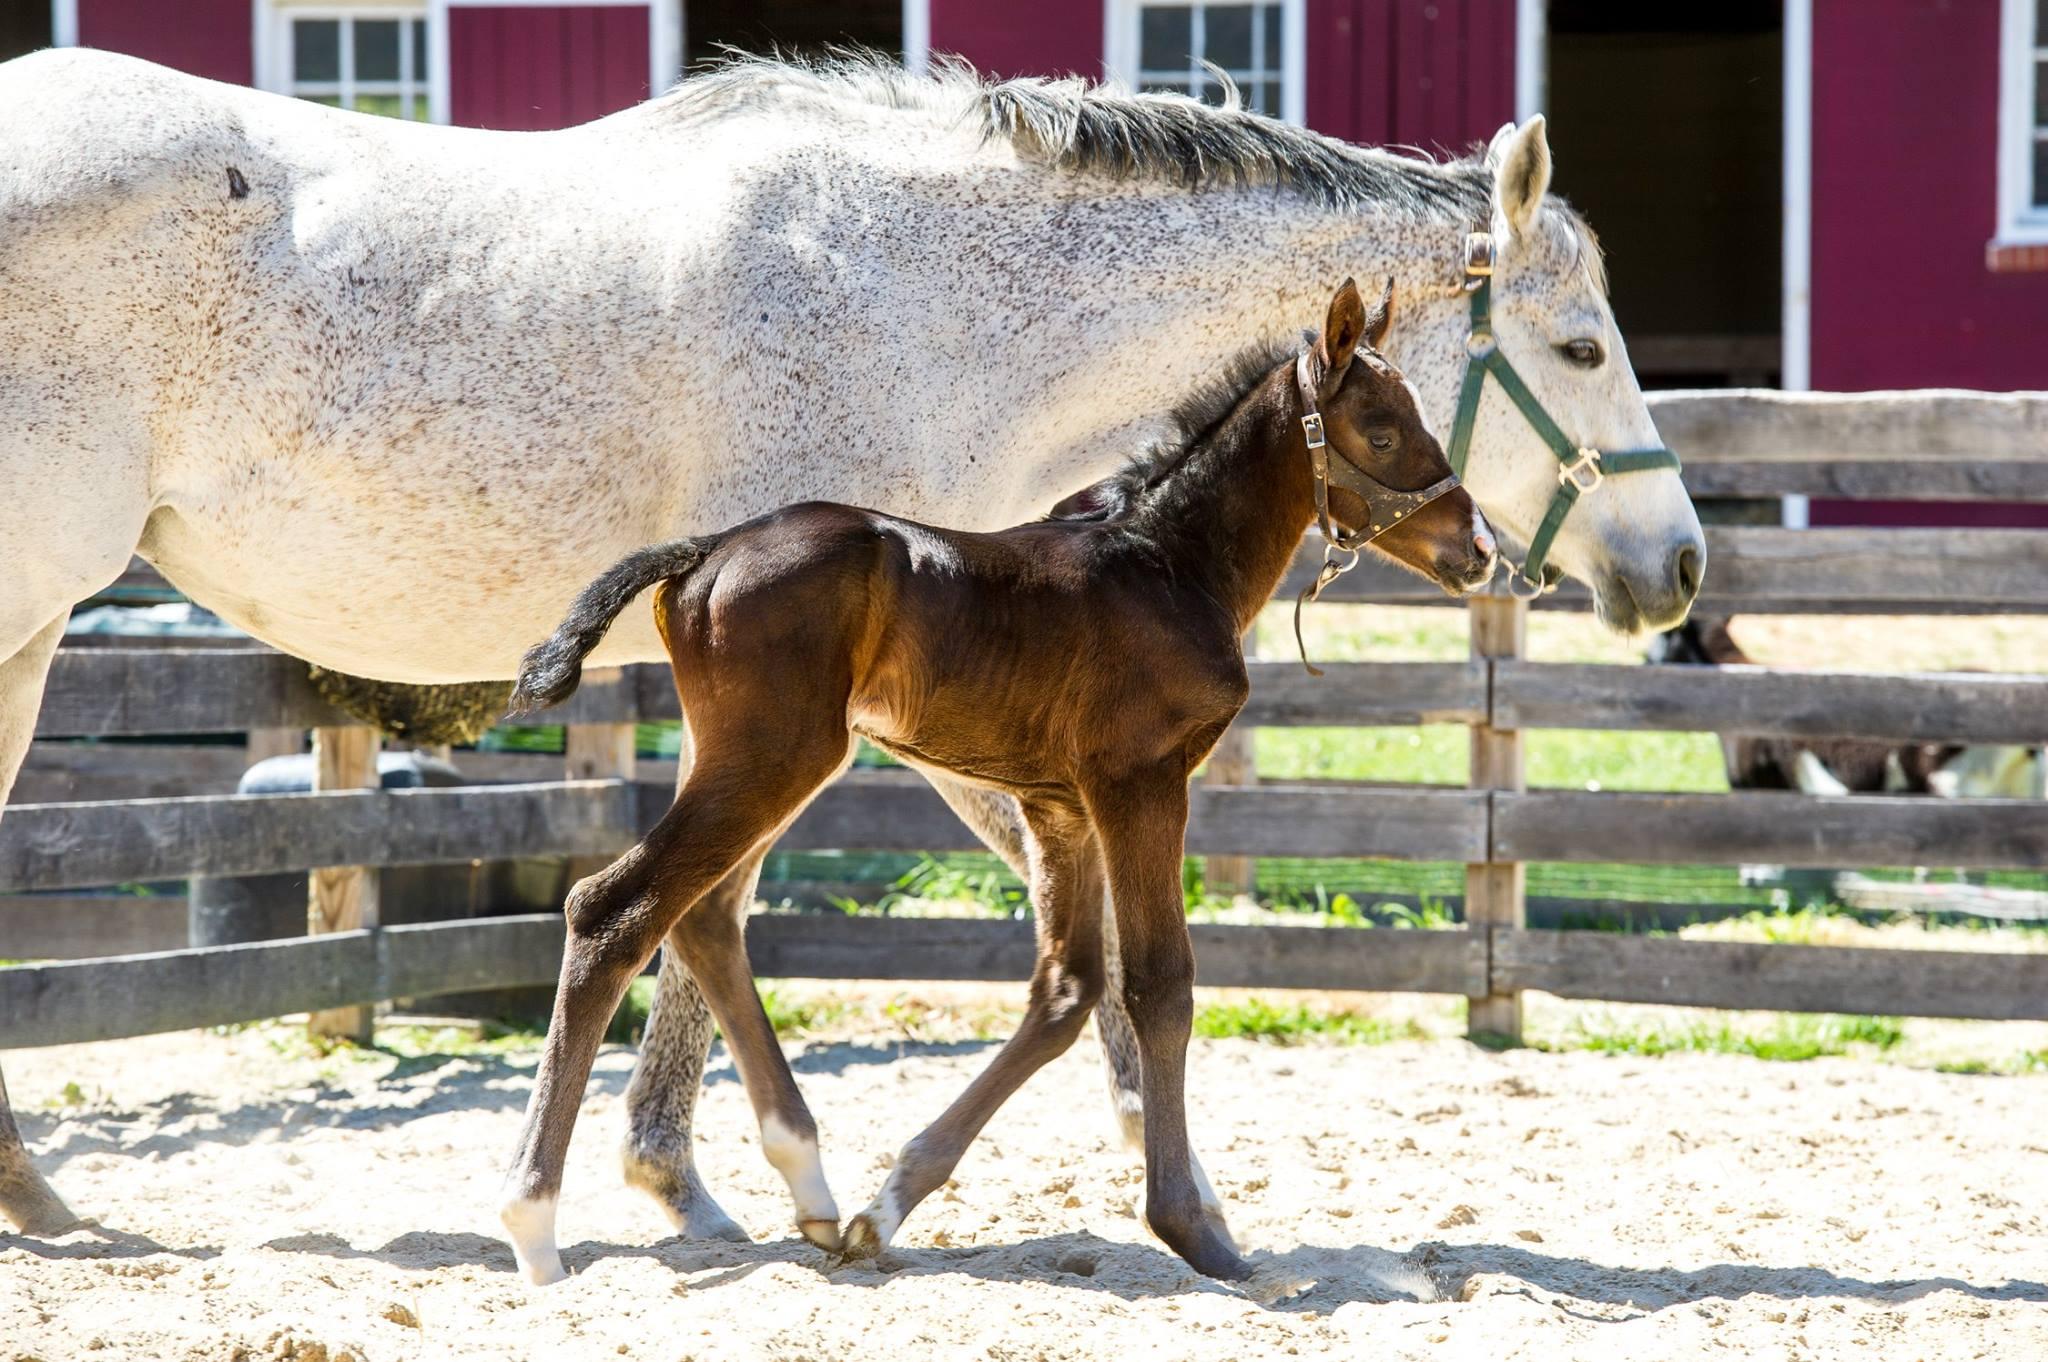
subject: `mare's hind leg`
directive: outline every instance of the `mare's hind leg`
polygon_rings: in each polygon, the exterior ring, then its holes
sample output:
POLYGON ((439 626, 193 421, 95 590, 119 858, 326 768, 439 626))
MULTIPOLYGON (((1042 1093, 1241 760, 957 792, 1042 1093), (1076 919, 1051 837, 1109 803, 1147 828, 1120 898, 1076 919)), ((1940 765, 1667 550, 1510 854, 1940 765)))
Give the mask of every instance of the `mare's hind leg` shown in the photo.
POLYGON ((670 949, 684 959, 715 1015, 755 1112, 765 1158, 783 1175, 793 1196, 797 1229, 807 1238, 827 1251, 839 1248, 839 1212, 826 1183, 819 1156, 816 1124, 799 1091, 759 997, 745 948, 744 925, 766 849, 766 842, 680 920, 667 936, 670 949))
POLYGON ((887 1246, 906 1215, 950 1176, 966 1149, 1000 1105, 1043 1065, 1066 1050, 1080 1031, 1101 990, 1102 879, 1098 852, 1078 811, 1035 809, 1026 812, 1031 826, 1031 884, 1039 940, 1026 1017, 990 1064, 936 1121, 903 1148, 875 1201, 847 1227, 844 1251, 849 1258, 872 1257, 887 1246))
MULTIPOLYGON (((35 634, 0 667, 0 810, 3 806, 30 744, 47 672, 68 616, 67 610, 35 634)), ((9 1104, 3 1078, 0 1078, 0 1215, 26 1234, 55 1234, 80 1222, 32 1165, 9 1104)))
POLYGON ((683 914, 782 825, 844 764, 851 746, 844 729, 786 735, 766 714, 752 732, 776 737, 772 752, 741 741, 701 753, 674 805, 651 833, 610 867, 576 885, 566 906, 568 934, 554 1012, 500 1211, 523 1273, 538 1284, 564 1276, 553 1225, 568 1143, 602 1034, 628 983, 683 914))
MULTIPOLYGON (((1105 986, 1095 1010, 1112 1110, 1126 1148, 1143 1157, 1144 1125, 1139 1055, 1134 1029, 1123 999, 1121 958, 1113 911, 1105 894, 1103 900, 1105 986)), ((1017 800, 1010 795, 925 772, 932 785, 967 826, 1021 878, 1030 881, 1023 814, 1017 800)), ((1234 1245, 1219 1200, 1191 1146, 1188 1158, 1201 1203, 1216 1232, 1234 1245)))

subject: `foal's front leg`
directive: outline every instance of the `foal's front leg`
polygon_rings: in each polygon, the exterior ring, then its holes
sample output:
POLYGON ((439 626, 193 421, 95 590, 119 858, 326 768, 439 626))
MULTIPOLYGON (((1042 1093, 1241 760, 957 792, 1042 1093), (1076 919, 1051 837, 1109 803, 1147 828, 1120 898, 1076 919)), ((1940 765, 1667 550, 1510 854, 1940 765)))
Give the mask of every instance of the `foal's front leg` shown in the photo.
MULTIPOLYGON (((1142 1083, 1136 1036, 1122 997, 1120 952, 1112 906, 1105 891, 1098 909, 1103 921, 1104 986, 1095 1014, 1113 1114, 1126 1147, 1142 1156, 1144 1145, 1142 1083)), ((1027 884, 1032 877, 1026 849, 1027 835, 1020 803, 1011 795, 947 777, 935 771, 925 771, 928 780, 961 820, 1027 884)), ((1226 1243, 1233 1243, 1221 1205, 1191 1147, 1190 1166, 1205 1213, 1226 1243)))
POLYGON ((845 1229, 844 1252, 848 1258, 870 1258, 885 1249, 908 1213, 951 1175, 965 1151, 993 1114, 1035 1071, 1067 1049, 1081 1030, 1101 991, 1101 880, 1099 855, 1082 819, 1067 809, 1025 809, 1031 829, 1030 875, 1037 927, 1038 951, 1025 1018, 991 1063, 935 1122, 904 1147, 875 1201, 845 1229))
POLYGON ((1176 762, 1129 778, 1100 782, 1083 791, 1102 847, 1122 957, 1122 993, 1134 1027, 1142 1075, 1147 1224, 1159 1238, 1201 1272, 1220 1279, 1243 1280, 1251 1273, 1217 1219, 1206 1213, 1188 1147, 1184 1085, 1185 1061, 1192 1025, 1194 965, 1182 894, 1182 868, 1188 801, 1185 769, 1176 762))

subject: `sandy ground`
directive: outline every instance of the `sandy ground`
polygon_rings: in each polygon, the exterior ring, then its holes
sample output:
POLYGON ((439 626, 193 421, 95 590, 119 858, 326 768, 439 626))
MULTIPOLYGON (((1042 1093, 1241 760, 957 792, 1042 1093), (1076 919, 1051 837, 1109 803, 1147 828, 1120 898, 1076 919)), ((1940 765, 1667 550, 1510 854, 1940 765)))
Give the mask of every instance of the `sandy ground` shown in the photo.
MULTIPOLYGON (((1198 1040, 1191 1066, 1197 1139, 1266 1290, 1296 1277, 1316 1284, 1273 1302, 1198 1278, 1149 1239, 1135 1216, 1138 1170, 1110 1143, 1092 1039, 1049 1068, 999 1115, 950 1188, 918 1210, 882 1267, 836 1270, 790 1233, 781 1183, 759 1158, 742 1092, 721 1058, 702 1109, 699 1162, 728 1209, 764 1241, 751 1246, 679 1241, 614 1168, 630 1052, 606 1051, 579 1126, 561 1222, 571 1280, 536 1290, 518 1280, 488 1212, 530 1080, 532 1055, 318 1057, 271 1027, 8 1055, 7 1072, 34 1149, 72 1203, 107 1223, 48 1243, 0 1234, 0 1359, 459 1358, 843 1359, 1430 1358, 2033 1358, 2048 1347, 2048 1078, 1947 1075, 1842 1059, 1782 1065, 1717 1055, 1640 1058, 1480 1052, 1454 1040, 1333 1048, 1198 1040)), ((898 1146, 987 1060, 985 1044, 809 1046, 796 1066, 825 1132, 827 1168, 845 1211, 864 1204, 898 1146)))

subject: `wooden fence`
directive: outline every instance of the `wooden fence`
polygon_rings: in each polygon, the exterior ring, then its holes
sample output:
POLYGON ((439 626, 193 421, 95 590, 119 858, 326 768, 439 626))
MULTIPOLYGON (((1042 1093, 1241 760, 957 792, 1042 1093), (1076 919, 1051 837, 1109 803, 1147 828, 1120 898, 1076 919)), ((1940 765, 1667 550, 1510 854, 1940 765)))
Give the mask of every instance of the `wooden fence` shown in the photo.
MULTIPOLYGON (((1474 732, 1471 788, 1254 783, 1244 745, 1226 783, 1197 785, 1187 844, 1197 856, 1397 857, 1467 864, 1467 929, 1440 933, 1204 925, 1194 930, 1205 984, 1464 994, 1475 1031, 1517 1033, 1519 992, 1702 1006, 1991 1018, 2048 1018, 2048 956, 1748 945, 1525 928, 1522 865, 1536 861, 2039 867, 2048 864, 2048 820, 2041 805, 2019 801, 1600 793, 1522 788, 1519 734, 1535 727, 1720 731, 1789 735, 2048 743, 2048 677, 1953 674, 1914 676, 1537 664, 1521 657, 1526 606, 1493 597, 1472 604, 1474 656, 1459 663, 1334 663, 1319 681, 1291 661, 1254 661, 1252 697, 1239 726, 1464 723, 1474 732)), ((301 664, 264 650, 93 649, 59 652, 37 727, 38 739, 313 729, 323 759, 316 793, 17 804, 0 817, 0 893, 315 868, 314 934, 304 939, 0 969, 0 1048, 88 1040, 312 1010, 339 1031, 366 1025, 365 1005, 386 998, 553 981, 560 954, 560 918, 543 914, 380 929, 366 867, 541 855, 606 856, 626 845, 668 805, 673 775, 644 780, 632 757, 631 724, 678 717, 665 669, 646 665, 595 676, 550 721, 570 724, 567 781, 395 792, 362 788, 375 749, 313 692, 301 664)), ((1936 393, 1864 397, 1725 393, 1664 395, 1657 415, 1697 491, 2048 498, 2048 399, 1936 393)), ((1713 529, 1705 609, 1724 612, 1996 613, 2048 611, 2048 535, 2024 531, 1802 531, 1713 529)), ((1030 927, 1017 922, 762 915, 748 929, 756 970, 766 976, 1009 979, 1029 972, 1030 927)), ((822 794, 780 843, 788 849, 968 850, 978 845, 932 792, 906 772, 856 771, 822 794)), ((1424 584, 1362 570, 1341 581, 1340 599, 1422 602, 1424 584)))

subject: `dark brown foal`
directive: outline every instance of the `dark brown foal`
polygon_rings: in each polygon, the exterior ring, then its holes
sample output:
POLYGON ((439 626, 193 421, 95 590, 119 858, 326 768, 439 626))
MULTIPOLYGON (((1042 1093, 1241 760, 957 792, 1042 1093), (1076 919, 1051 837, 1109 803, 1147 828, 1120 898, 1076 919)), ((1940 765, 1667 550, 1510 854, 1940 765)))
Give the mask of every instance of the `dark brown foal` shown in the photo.
POLYGON ((502 1212, 524 1270, 538 1282, 561 1276, 553 1225, 566 1147, 601 1034, 625 986, 666 938, 700 981, 755 1105, 770 1158, 789 1180, 805 1235, 854 1257, 881 1251, 912 1207, 943 1182, 1000 1103, 1076 1037, 1105 986, 1102 901, 1107 885, 1143 1082, 1148 1225, 1201 1272, 1238 1279, 1248 1272, 1191 1168, 1182 1087, 1195 972, 1180 890, 1189 778, 1241 707, 1248 687, 1239 640, 1283 575, 1312 520, 1343 548, 1370 545, 1458 593, 1480 587, 1494 572, 1494 541, 1418 415, 1410 389, 1376 349, 1388 326, 1392 287, 1371 316, 1348 280, 1332 300, 1321 337, 1301 354, 1262 346, 1175 412, 1182 438, 1057 508, 1053 518, 994 534, 955 533, 840 505, 800 504, 720 534, 641 550, 592 583, 554 635, 527 655, 514 705, 552 704, 574 691, 582 662, 621 610, 649 585, 697 754, 673 807, 641 844, 571 892, 560 992, 502 1212), (903 759, 1017 799, 1039 938, 1025 1021, 982 1074, 898 1159, 875 1202, 840 1234, 816 1156, 815 1129, 753 989, 734 904, 697 904, 732 869, 757 858, 812 796, 848 764, 857 733, 903 759))

